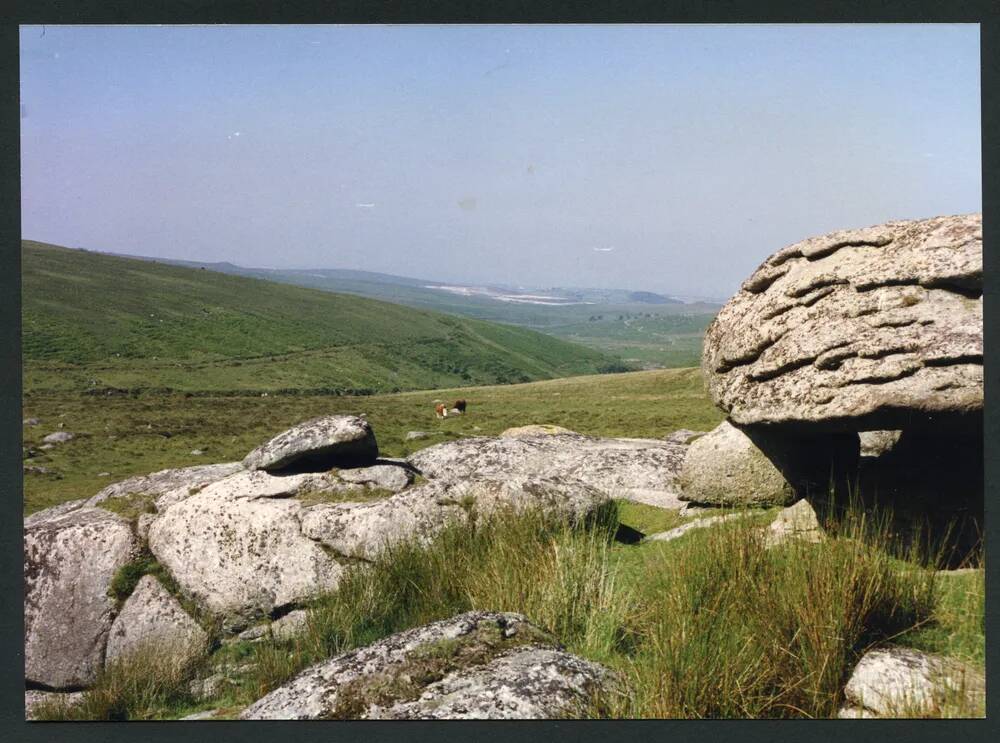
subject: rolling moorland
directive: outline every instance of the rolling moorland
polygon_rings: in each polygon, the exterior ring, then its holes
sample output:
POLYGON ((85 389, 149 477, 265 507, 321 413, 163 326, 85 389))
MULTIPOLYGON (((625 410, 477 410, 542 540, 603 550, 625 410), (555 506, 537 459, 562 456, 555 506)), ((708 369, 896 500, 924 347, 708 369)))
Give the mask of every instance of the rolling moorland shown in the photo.
MULTIPOLYGON (((534 294, 556 297, 556 302, 548 304, 501 300, 502 290, 481 288, 465 292, 439 282, 372 272, 331 269, 292 270, 249 268, 228 263, 204 263, 164 259, 160 262, 255 278, 382 300, 417 308, 528 328, 589 347, 621 358, 626 365, 637 368, 664 368, 694 366, 698 364, 704 330, 721 305, 702 300, 687 303, 654 293, 614 290, 549 288, 528 290, 534 294)), ((145 260, 155 260, 139 256, 127 256, 145 260)))
POLYGON ((463 385, 509 383, 598 372, 616 361, 607 355, 520 328, 443 315, 387 303, 202 270, 108 256, 25 241, 22 250, 22 322, 26 393, 43 390, 131 390, 155 388, 185 391, 245 394, 281 390, 360 394, 463 385))
MULTIPOLYGON (((163 719, 211 710, 212 718, 232 718, 307 666, 397 632, 470 610, 522 611, 579 656, 612 667, 625 681, 625 692, 585 714, 603 717, 830 717, 843 702, 843 684, 866 649, 885 642, 933 652, 982 668, 984 653, 983 570, 936 577, 933 554, 893 552, 888 524, 870 513, 820 514, 829 537, 819 544, 794 542, 779 550, 763 550, 759 534, 779 509, 755 509, 749 517, 669 542, 623 540, 622 534, 652 535, 699 517, 617 498, 599 521, 570 526, 537 522, 532 515, 446 529, 430 543, 402 543, 343 580, 335 592, 312 599, 306 633, 289 639, 266 635, 262 642, 222 636, 210 620, 191 610, 212 638, 211 651, 180 671, 140 657, 108 666, 75 709, 53 702, 39 714, 54 719, 163 719), (226 681, 208 695, 190 692, 190 681, 222 675, 226 681)), ((25 474, 25 513, 91 495, 110 483, 163 468, 232 461, 294 423, 326 414, 364 414, 376 433, 382 456, 404 456, 433 444, 539 422, 598 436, 661 438, 678 429, 710 430, 725 417, 711 402, 700 370, 691 368, 593 375, 607 357, 525 331, 428 313, 237 277, 28 245, 25 252, 25 447, 32 452, 24 463, 44 470, 25 474), (398 327, 418 322, 430 347, 469 354, 468 368, 442 371, 429 361, 398 371, 414 348, 398 327), (468 399, 468 414, 436 420, 434 402, 468 399), (489 384, 534 377, 582 373, 588 375, 516 384, 489 384), (73 437, 45 450, 41 439, 59 430, 73 437), (372 334, 391 347, 381 357, 368 350, 372 334), (348 373, 338 384, 319 384, 342 364, 348 373), (518 368, 510 358, 509 338, 517 338, 518 368), (347 329, 322 325, 347 314, 347 329)), ((164 565, 146 555, 117 572, 111 589, 120 605, 142 576, 154 576, 184 602, 164 565)), ((957 701, 930 716, 982 715, 957 701)))

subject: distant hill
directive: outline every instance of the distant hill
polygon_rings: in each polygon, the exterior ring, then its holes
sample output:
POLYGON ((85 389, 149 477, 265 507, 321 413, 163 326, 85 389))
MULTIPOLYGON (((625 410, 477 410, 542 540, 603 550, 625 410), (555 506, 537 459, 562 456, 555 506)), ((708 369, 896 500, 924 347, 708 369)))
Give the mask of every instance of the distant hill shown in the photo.
POLYGON ((22 243, 22 320, 25 390, 89 388, 95 391, 164 388, 188 391, 240 392, 278 390, 308 390, 338 392, 373 392, 523 381, 593 373, 613 360, 605 354, 524 329, 440 314, 379 301, 233 275, 238 268, 229 264, 206 264, 196 267, 133 259, 26 241, 22 243))

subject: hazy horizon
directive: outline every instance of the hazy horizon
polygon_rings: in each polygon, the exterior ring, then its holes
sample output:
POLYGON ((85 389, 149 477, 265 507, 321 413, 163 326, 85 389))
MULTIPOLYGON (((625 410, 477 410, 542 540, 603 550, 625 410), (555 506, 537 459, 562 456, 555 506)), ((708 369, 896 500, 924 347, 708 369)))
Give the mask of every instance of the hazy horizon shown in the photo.
POLYGON ((766 256, 787 244, 835 229, 981 210, 978 25, 808 25, 804 26, 38 26, 21 28, 22 236, 30 239, 107 252, 265 268, 362 270, 465 284, 616 288, 725 299, 766 256))

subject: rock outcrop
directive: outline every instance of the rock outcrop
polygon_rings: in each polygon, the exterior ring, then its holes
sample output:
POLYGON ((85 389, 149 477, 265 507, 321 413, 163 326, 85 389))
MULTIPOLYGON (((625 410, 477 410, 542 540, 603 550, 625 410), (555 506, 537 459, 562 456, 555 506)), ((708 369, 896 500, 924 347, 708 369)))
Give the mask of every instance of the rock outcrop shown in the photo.
POLYGON ((573 433, 543 433, 500 437, 475 437, 446 442, 424 449, 410 456, 409 461, 427 478, 461 480, 472 478, 519 476, 579 482, 605 492, 610 498, 623 498, 674 509, 684 505, 678 498, 677 474, 686 449, 684 445, 655 439, 599 438, 573 433))
POLYGON ((334 415, 316 418, 297 425, 281 433, 248 454, 242 462, 247 469, 274 471, 289 469, 319 471, 342 466, 353 467, 373 464, 378 456, 378 448, 375 436, 369 424, 364 418, 357 416, 334 415))
POLYGON ((25 526, 24 536, 25 622, 25 676, 28 683, 52 689, 75 689, 92 683, 103 664, 105 647, 114 617, 115 601, 108 594, 116 572, 137 555, 140 545, 127 520, 100 508, 82 507, 66 513, 42 513, 25 526))
POLYGON ((791 245, 768 258, 717 315, 706 334, 702 365, 713 399, 736 424, 806 424, 812 429, 847 431, 935 427, 944 421, 981 414, 983 401, 982 280, 982 239, 981 214, 887 223, 876 227, 837 232, 791 245))
POLYGON ((300 520, 303 504, 291 497, 312 478, 309 474, 278 477, 262 472, 241 472, 212 484, 169 507, 150 525, 148 536, 149 549, 169 571, 183 591, 205 609, 226 618, 228 624, 237 627, 252 619, 336 587, 343 568, 316 543, 303 535, 300 520))
POLYGON ((956 706, 968 710, 980 707, 985 714, 985 678, 981 672, 956 660, 903 647, 887 647, 870 651, 863 656, 850 676, 844 691, 847 705, 838 715, 844 717, 897 717, 930 715, 947 706, 956 706))
POLYGON ((144 496, 156 500, 168 493, 181 489, 196 489, 229 476, 243 469, 242 463, 231 462, 162 470, 146 475, 134 476, 106 487, 84 502, 89 506, 96 506, 110 499, 127 497, 144 496))
POLYGON ((372 560, 386 547, 405 540, 428 541, 450 523, 468 523, 506 509, 514 510, 537 509, 570 521, 582 519, 609 500, 605 492, 578 482, 520 476, 486 477, 460 481, 450 480, 429 482, 387 499, 366 503, 318 504, 307 509, 301 515, 302 532, 338 555, 349 558, 372 560))
POLYGON ((604 693, 614 686, 615 680, 609 669, 561 651, 555 640, 519 614, 472 612, 393 635, 366 647, 345 653, 305 670, 288 683, 255 702, 241 714, 241 719, 536 719, 579 716, 604 693))
POLYGON ((687 447, 680 473, 681 499, 698 504, 720 506, 749 506, 785 505, 795 498, 795 490, 782 473, 745 433, 725 420, 711 432, 698 438, 687 447))
POLYGON ((158 663, 173 663, 185 665, 193 661, 207 650, 208 635, 184 610, 178 601, 152 575, 146 575, 141 578, 114 621, 108 639, 105 662, 109 665, 136 653, 154 653, 158 663))

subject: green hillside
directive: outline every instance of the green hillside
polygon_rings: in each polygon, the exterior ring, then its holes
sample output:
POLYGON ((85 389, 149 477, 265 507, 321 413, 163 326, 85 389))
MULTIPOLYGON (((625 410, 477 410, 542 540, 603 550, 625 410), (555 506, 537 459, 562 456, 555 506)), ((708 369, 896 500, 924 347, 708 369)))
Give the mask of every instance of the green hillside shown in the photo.
POLYGON ((111 256, 27 241, 22 242, 22 319, 26 393, 46 389, 131 390, 165 388, 187 392, 240 393, 275 391, 378 392, 475 384, 496 384, 592 373, 612 361, 605 354, 524 329, 445 315, 373 300, 203 270, 111 256))

